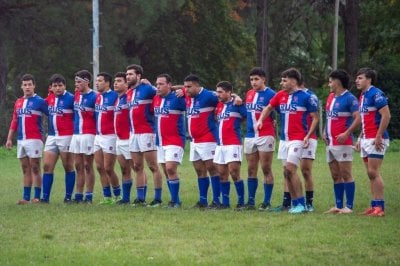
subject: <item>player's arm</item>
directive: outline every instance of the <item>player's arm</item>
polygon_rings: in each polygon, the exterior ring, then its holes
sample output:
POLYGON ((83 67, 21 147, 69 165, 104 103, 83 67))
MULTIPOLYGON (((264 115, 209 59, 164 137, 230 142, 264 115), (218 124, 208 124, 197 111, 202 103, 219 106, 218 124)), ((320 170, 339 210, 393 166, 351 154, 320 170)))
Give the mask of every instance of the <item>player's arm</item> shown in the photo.
POLYGON ((381 116, 381 119, 375 140, 375 146, 378 151, 383 149, 383 135, 389 124, 391 116, 389 107, 387 105, 378 110, 381 116))
POLYGON ((317 112, 313 112, 308 114, 311 116, 312 120, 309 130, 307 133, 307 134, 304 139, 304 147, 308 147, 309 143, 310 136, 314 133, 317 127, 319 120, 319 113, 317 112))
POLYGON ((243 99, 238 95, 234 93, 231 94, 234 99, 234 105, 239 106, 243 104, 243 99))
POLYGON ((263 125, 263 120, 264 122, 265 118, 269 116, 274 109, 271 105, 272 104, 269 104, 265 107, 264 107, 257 122, 257 128, 260 129, 261 129, 263 125))
POLYGON ((8 134, 6 143, 6 147, 7 149, 11 149, 12 147, 12 139, 17 129, 18 125, 17 117, 16 108, 14 108, 12 121, 11 122, 8 134))
POLYGON ((355 131, 359 126, 361 123, 361 119, 359 111, 355 111, 352 115, 353 117, 353 121, 352 123, 346 131, 336 136, 336 138, 339 144, 343 144, 347 139, 351 133, 355 131))

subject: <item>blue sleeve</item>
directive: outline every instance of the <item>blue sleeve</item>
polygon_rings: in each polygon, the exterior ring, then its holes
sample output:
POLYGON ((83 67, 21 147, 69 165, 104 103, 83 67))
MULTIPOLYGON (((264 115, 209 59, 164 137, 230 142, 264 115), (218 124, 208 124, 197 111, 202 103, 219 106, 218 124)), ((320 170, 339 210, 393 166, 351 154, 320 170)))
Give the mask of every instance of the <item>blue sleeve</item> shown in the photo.
POLYGON ((311 113, 319 111, 318 110, 318 101, 317 97, 313 97, 310 93, 309 96, 307 100, 307 111, 311 113))
POLYGON ((351 113, 353 113, 357 111, 359 111, 359 104, 357 98, 353 95, 351 94, 350 98, 349 96, 348 99, 348 105, 351 113))
POLYGON ((387 105, 388 105, 388 100, 387 98, 382 91, 378 90, 376 94, 374 96, 374 104, 375 106, 378 110, 387 105))

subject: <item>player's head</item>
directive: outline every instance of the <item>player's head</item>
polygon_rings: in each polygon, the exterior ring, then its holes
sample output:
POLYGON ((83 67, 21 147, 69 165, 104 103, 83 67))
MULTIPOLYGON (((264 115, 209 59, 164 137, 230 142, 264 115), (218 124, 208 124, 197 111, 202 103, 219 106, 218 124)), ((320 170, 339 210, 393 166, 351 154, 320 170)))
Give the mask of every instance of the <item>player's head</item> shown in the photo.
POLYGON ((117 72, 114 76, 114 90, 118 93, 124 93, 127 89, 126 73, 124 72, 117 72))
POLYGON ((302 79, 300 72, 295 68, 289 68, 281 73, 281 80, 280 84, 284 90, 289 91, 289 92, 294 90, 298 88, 302 79))
POLYGON ((200 80, 200 79, 197 75, 193 74, 189 74, 191 75, 186 76, 184 80, 184 87, 186 88, 186 92, 190 97, 194 97, 198 95, 201 89, 200 80))
POLYGON ((140 65, 134 64, 130 64, 132 65, 127 66, 126 71, 126 77, 128 84, 129 87, 134 86, 136 86, 140 81, 143 75, 143 69, 140 65))
POLYGON ((339 69, 331 72, 329 76, 329 82, 328 86, 330 87, 331 91, 335 90, 338 88, 348 89, 349 88, 349 84, 350 78, 348 73, 344 70, 339 69))
POLYGON ((92 79, 92 74, 87 70, 81 70, 75 73, 75 89, 81 92, 87 92, 90 88, 89 86, 92 79))
POLYGON ((233 88, 232 84, 228 81, 219 81, 216 86, 216 90, 217 96, 219 101, 223 102, 227 102, 230 100, 231 100, 233 88))
POLYGON ((157 92, 156 92, 158 96, 164 97, 170 93, 171 92, 172 82, 172 77, 168 74, 164 73, 157 76, 156 82, 157 92))
POLYGON ((50 86, 51 90, 54 94, 58 96, 64 94, 64 93, 66 89, 66 79, 60 74, 53 74, 50 78, 50 86))
POLYGON ((249 71, 249 77, 250 83, 252 88, 256 90, 261 90, 265 88, 266 84, 266 72, 260 67, 255 67, 249 71))
POLYGON ((356 87, 359 89, 364 90, 368 89, 371 85, 374 85, 377 79, 377 72, 374 70, 370 68, 360 68, 356 75, 356 87))
POLYGON ((107 91, 111 86, 112 82, 112 76, 108 73, 104 72, 100 72, 97 76, 95 85, 97 89, 100 93, 107 91))
POLYGON ((21 78, 21 88, 23 91, 25 97, 29 97, 34 95, 35 85, 35 79, 33 75, 29 74, 24 74, 21 78))

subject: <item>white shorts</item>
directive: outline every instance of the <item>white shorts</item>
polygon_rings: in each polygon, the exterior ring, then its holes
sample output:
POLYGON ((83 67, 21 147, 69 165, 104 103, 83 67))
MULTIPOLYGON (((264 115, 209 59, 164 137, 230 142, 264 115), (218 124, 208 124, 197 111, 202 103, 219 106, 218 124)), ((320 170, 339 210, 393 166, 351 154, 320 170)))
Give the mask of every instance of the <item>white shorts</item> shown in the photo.
POLYGON ((80 154, 91 155, 94 153, 94 141, 95 135, 89 134, 82 134, 80 135, 73 135, 71 140, 69 152, 76 154, 80 154))
POLYGON ((184 150, 182 147, 174 145, 168 145, 164 146, 157 146, 157 157, 158 163, 159 163, 172 162, 170 161, 181 163, 183 158, 184 150))
POLYGON ((196 161, 200 160, 204 161, 211 160, 214 158, 215 152, 217 145, 215 142, 199 143, 190 142, 190 151, 189 160, 192 161, 196 161))
POLYGON ((48 136, 45 143, 44 151, 50 151, 56 154, 58 154, 61 152, 69 152, 70 144, 71 143, 72 135, 70 136, 48 136))
POLYGON ((326 146, 326 159, 328 163, 329 163, 335 160, 339 162, 353 161, 353 153, 354 151, 353 146, 349 145, 338 145, 334 146, 328 145, 330 146, 326 146))
POLYGON ((116 143, 116 155, 122 155, 126 160, 130 160, 131 158, 131 154, 129 150, 129 139, 122 140, 117 138, 116 143))
POLYGON ((288 162, 297 165, 298 167, 302 158, 304 141, 296 140, 293 141, 280 141, 279 146, 278 155, 278 159, 282 160, 284 165, 288 162))
POLYGON ((383 159, 384 155, 386 151, 389 146, 389 139, 383 139, 383 143, 384 145, 383 149, 380 151, 376 150, 374 143, 375 139, 374 138, 370 138, 368 139, 361 139, 360 143, 361 151, 361 156, 362 158, 366 157, 371 158, 379 158, 383 159))
POLYGON ((96 135, 94 141, 94 152, 101 150, 105 153, 114 154, 116 154, 116 141, 117 137, 115 134, 111 134, 109 135, 96 135))
POLYGON ((316 139, 311 139, 310 137, 309 142, 309 144, 307 148, 303 148, 302 159, 315 159, 316 154, 317 146, 318 143, 316 139))
POLYGON ((17 143, 17 158, 22 158, 26 157, 31 158, 40 158, 42 157, 43 147, 43 141, 38 139, 30 139, 26 140, 18 140, 17 143))
POLYGON ((129 148, 130 152, 145 152, 150 151, 157 150, 156 143, 156 135, 153 133, 146 133, 142 134, 132 134, 130 135, 129 144, 129 148))
POLYGON ((245 138, 244 141, 244 152, 245 154, 249 154, 254 153, 258 151, 265 152, 273 152, 275 149, 275 143, 276 141, 274 136, 261 136, 263 137, 245 138))
POLYGON ((213 162, 217 164, 226 164, 232 162, 242 161, 242 145, 225 145, 221 146, 217 146, 215 152, 215 154, 213 162))

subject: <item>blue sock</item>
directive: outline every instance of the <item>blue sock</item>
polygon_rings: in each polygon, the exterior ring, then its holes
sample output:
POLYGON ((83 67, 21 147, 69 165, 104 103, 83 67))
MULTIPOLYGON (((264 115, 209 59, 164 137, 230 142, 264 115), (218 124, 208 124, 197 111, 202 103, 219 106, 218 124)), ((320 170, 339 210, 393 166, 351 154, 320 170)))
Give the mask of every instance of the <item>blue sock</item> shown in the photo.
POLYGON ((121 192, 121 188, 119 185, 114 187, 113 185, 113 193, 115 197, 116 197, 120 196, 121 192))
POLYGON ((211 178, 212 190, 213 198, 213 202, 218 203, 219 205, 220 201, 221 190, 220 185, 220 176, 212 176, 211 178))
POLYGON ((23 199, 27 201, 30 201, 31 193, 31 187, 24 187, 23 190, 23 199))
POLYGON ((250 205, 255 205, 255 198, 256 192, 258 185, 258 181, 257 177, 248 177, 247 181, 248 189, 248 200, 247 204, 250 205))
POLYGON ((229 197, 230 191, 230 183, 229 181, 227 182, 222 182, 220 183, 222 198, 222 203, 225 207, 229 207, 230 205, 230 201, 229 197))
POLYGON ((171 180, 169 181, 171 188, 171 201, 175 203, 180 203, 179 194, 179 190, 180 184, 179 179, 174 179, 176 180, 171 180))
POLYGON ((168 189, 171 195, 171 193, 170 184, 168 179, 166 176, 166 181, 168 189))
POLYGON ((199 201, 202 205, 203 204, 207 205, 208 203, 207 197, 210 180, 209 177, 199 177, 198 179, 199 197, 199 201))
POLYGON ((122 182, 123 198, 122 198, 124 202, 128 202, 130 201, 130 197, 132 185, 133 183, 132 179, 130 179, 122 182))
POLYGON ((290 192, 284 192, 282 206, 285 207, 290 207, 291 205, 291 197, 290 192))
POLYGON ((155 188, 155 198, 153 199, 160 201, 162 200, 162 188, 155 188))
POLYGON ((304 196, 302 196, 297 199, 297 204, 300 205, 304 206, 305 208, 305 200, 304 196))
POLYGON ((81 193, 75 193, 75 201, 80 202, 84 201, 83 200, 83 194, 81 193))
POLYGON ((104 187, 103 188, 103 196, 106 197, 110 197, 112 196, 111 192, 111 188, 110 186, 106 186, 104 187))
POLYGON ((72 172, 65 172, 65 190, 66 188, 65 197, 67 199, 71 199, 73 191, 75 184, 75 178, 76 176, 75 171, 70 171, 72 172))
POLYGON ((274 184, 270 184, 264 183, 264 199, 263 203, 268 204, 266 205, 270 205, 270 202, 272 194, 274 184))
POLYGON ((92 202, 93 198, 93 192, 86 192, 85 195, 85 201, 88 202, 92 202))
POLYGON ((138 187, 136 188, 137 194, 137 199, 141 201, 144 201, 145 199, 145 188, 144 186, 142 187, 138 187))
POLYGON ((334 190, 336 205, 337 208, 342 209, 343 207, 344 188, 344 183, 335 183, 334 186, 334 190))
POLYGON ((237 194, 238 200, 238 204, 243 205, 244 203, 244 184, 243 180, 239 180, 239 181, 234 182, 237 194))
POLYGON ((382 208, 383 212, 385 209, 385 203, 384 199, 379 199, 381 200, 375 200, 377 208, 378 206, 382 208))
POLYGON ((370 202, 371 207, 376 207, 377 205, 376 200, 371 200, 371 204, 370 202))
POLYGON ((354 198, 355 190, 355 183, 353 180, 352 182, 344 183, 344 187, 346 198, 346 206, 351 209, 353 209, 354 198))
POLYGON ((298 205, 299 203, 297 199, 292 199, 291 201, 291 205, 294 207, 298 205))
POLYGON ((144 201, 146 199, 147 193, 147 184, 145 184, 144 187, 144 201))
POLYGON ((44 173, 43 176, 42 180, 43 192, 43 200, 47 201, 48 202, 50 198, 50 195, 53 182, 54 176, 54 174, 52 173, 44 173))
POLYGON ((34 187, 34 198, 39 199, 40 199, 41 193, 41 187, 34 187))

